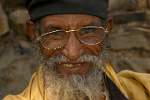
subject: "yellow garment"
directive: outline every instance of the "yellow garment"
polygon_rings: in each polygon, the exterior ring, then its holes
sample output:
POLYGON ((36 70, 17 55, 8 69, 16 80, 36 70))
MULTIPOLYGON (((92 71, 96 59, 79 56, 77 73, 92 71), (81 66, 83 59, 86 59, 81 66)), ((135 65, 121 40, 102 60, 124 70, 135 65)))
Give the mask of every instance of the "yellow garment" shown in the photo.
MULTIPOLYGON (((150 74, 139 73, 130 71, 123 71, 117 74, 115 73, 110 64, 109 63, 104 71, 107 75, 116 85, 125 96, 131 100, 150 100, 150 74)), ((45 90, 43 84, 43 78, 41 68, 38 72, 34 73, 34 74, 31 79, 29 85, 21 94, 17 95, 10 95, 6 96, 3 100, 47 100, 46 97, 45 90)), ((49 100, 55 100, 55 97, 54 99, 52 95, 49 100)))

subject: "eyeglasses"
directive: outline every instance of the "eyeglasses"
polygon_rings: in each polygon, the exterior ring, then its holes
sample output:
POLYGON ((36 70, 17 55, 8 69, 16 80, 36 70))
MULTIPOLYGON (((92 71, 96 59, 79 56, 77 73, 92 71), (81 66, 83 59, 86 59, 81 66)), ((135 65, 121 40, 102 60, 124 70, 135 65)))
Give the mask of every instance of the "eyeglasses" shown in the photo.
POLYGON ((50 50, 57 50, 62 48, 66 45, 70 35, 68 34, 71 32, 75 32, 75 35, 80 42, 87 45, 95 45, 99 44, 103 41, 105 37, 108 32, 104 27, 94 26, 85 26, 87 27, 78 28, 80 29, 70 30, 57 30, 44 33, 40 36, 37 39, 44 48, 50 50))

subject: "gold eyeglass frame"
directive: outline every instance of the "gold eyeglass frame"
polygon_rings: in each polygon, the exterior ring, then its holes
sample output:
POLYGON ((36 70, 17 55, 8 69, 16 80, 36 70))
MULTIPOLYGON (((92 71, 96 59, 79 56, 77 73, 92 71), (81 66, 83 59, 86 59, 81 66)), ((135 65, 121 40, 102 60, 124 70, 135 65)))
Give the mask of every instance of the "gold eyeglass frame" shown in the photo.
MULTIPOLYGON (((58 30, 47 32, 43 34, 38 37, 37 36, 37 41, 40 41, 41 40, 43 36, 45 36, 49 34, 51 34, 55 32, 63 31, 67 33, 73 32, 77 32, 83 28, 90 28, 88 27, 92 28, 96 28, 103 29, 105 33, 108 33, 109 32, 106 27, 106 30, 104 27, 98 26, 84 26, 86 27, 82 27, 78 29, 64 30, 58 30)), ((59 46, 53 49, 48 48, 42 45, 45 49, 50 50, 56 50, 64 48, 64 46, 59 46)), ((88 45, 97 45, 101 43, 104 39, 106 35, 105 35, 103 39, 101 39, 103 40, 95 44, 88 44, 84 42, 79 39, 78 40, 82 43, 88 45)))

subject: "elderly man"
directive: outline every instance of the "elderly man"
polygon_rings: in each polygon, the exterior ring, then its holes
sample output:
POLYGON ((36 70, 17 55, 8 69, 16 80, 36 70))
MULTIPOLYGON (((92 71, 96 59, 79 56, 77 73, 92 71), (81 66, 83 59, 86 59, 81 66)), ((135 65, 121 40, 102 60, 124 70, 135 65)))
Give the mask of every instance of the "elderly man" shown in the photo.
POLYGON ((108 18, 107 13, 108 4, 108 0, 25 0, 25 4, 28 10, 32 20, 28 22, 27 27, 28 34, 33 41, 34 41, 36 53, 39 55, 40 65, 39 70, 33 75, 31 80, 29 84, 25 90, 21 93, 17 95, 9 95, 4 98, 4 100, 150 100, 150 75, 146 74, 138 73, 130 71, 123 71, 117 74, 114 71, 107 56, 108 41, 107 39, 109 32, 111 29, 111 22, 108 18))

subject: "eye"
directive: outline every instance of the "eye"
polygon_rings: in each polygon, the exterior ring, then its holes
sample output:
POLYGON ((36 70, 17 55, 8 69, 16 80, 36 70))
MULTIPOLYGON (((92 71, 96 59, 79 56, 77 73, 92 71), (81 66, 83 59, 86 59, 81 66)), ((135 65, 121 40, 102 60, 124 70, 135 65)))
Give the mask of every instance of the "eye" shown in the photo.
POLYGON ((97 30, 97 28, 91 27, 86 27, 81 29, 80 30, 80 35, 88 34, 91 33, 95 33, 97 30))
POLYGON ((42 35, 41 38, 42 39, 47 40, 45 41, 50 40, 62 39, 66 36, 66 32, 62 30, 58 30, 54 31, 48 32, 42 35))

